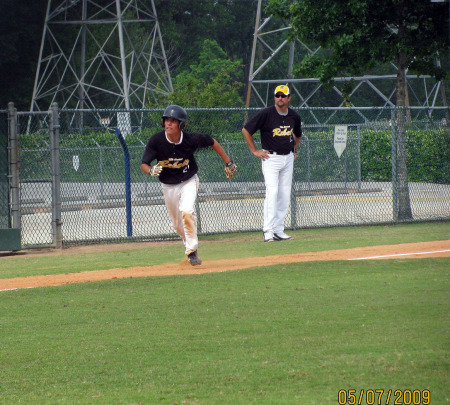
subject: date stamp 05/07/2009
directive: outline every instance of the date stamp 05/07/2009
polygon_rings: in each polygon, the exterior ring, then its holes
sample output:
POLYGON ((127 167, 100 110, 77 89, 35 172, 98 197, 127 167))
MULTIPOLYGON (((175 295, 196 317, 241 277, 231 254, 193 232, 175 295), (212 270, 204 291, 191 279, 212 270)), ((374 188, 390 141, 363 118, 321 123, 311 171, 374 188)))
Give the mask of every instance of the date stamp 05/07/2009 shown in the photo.
POLYGON ((339 390, 338 395, 338 404, 341 405, 431 405, 431 395, 429 390, 398 390, 370 389, 364 390, 349 389, 345 390, 339 390))

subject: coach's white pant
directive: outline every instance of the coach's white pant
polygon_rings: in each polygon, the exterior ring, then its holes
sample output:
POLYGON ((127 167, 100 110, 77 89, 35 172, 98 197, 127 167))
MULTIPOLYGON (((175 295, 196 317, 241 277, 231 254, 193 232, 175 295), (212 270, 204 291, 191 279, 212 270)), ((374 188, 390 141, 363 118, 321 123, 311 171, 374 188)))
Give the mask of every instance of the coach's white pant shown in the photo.
POLYGON ((199 184, 199 177, 195 175, 190 179, 182 183, 173 185, 161 183, 166 206, 175 231, 179 234, 182 239, 185 246, 185 251, 186 255, 190 254, 198 249, 197 222, 197 218, 195 210, 195 205, 199 184))
POLYGON ((271 154, 269 158, 262 161, 262 171, 264 176, 266 191, 264 205, 264 220, 263 231, 278 233, 284 232, 284 221, 290 202, 291 189, 293 173, 294 153, 287 155, 275 155, 271 154))

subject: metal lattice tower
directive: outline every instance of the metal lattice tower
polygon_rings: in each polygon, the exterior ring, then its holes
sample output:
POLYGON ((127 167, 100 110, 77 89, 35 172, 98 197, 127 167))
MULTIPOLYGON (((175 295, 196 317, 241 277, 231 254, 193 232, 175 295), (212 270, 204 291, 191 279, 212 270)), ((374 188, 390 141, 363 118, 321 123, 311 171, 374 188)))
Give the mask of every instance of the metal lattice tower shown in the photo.
MULTIPOLYGON (((249 82, 246 101, 246 106, 266 106, 272 102, 272 92, 275 84, 285 83, 290 85, 292 95, 296 94, 300 101, 296 106, 307 107, 342 106, 344 102, 341 90, 343 83, 353 79, 354 88, 351 94, 352 98, 358 100, 358 93, 364 92, 365 97, 359 99, 363 104, 355 106, 362 107, 395 105, 395 97, 397 70, 396 66, 392 63, 384 67, 383 74, 369 74, 359 77, 334 77, 335 85, 331 91, 324 88, 317 78, 294 78, 292 73, 294 63, 299 63, 306 55, 319 53, 320 47, 313 48, 296 39, 295 42, 288 42, 285 38, 286 31, 291 30, 289 26, 271 16, 262 17, 262 0, 258 1, 249 75, 249 82)), ((442 83, 429 76, 421 76, 406 74, 409 105, 424 106, 446 105, 445 89, 442 83)))
POLYGON ((85 109, 116 108, 144 108, 149 99, 159 94, 167 94, 173 90, 169 69, 155 7, 154 0, 48 0, 47 11, 32 99, 31 111, 47 111, 53 102, 57 102, 61 108, 85 109))

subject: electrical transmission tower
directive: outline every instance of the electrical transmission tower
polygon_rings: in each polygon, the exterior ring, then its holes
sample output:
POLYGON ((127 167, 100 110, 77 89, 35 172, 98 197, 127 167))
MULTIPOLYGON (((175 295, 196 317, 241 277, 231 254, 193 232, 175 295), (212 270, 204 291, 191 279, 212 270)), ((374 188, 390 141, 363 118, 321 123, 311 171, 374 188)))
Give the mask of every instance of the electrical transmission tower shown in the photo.
POLYGON ((167 94, 173 90, 169 69, 155 7, 154 0, 48 0, 46 17, 32 99, 31 111, 47 111, 52 102, 57 102, 61 108, 84 109, 120 108, 127 109, 143 108, 149 100, 160 94, 167 94))
MULTIPOLYGON (((315 54, 320 51, 320 47, 313 47, 298 40, 289 43, 286 39, 286 34, 290 27, 272 16, 263 17, 262 0, 258 0, 247 93, 246 106, 266 106, 272 102, 273 90, 276 84, 284 83, 289 84, 292 94, 297 96, 299 101, 295 106, 308 107, 336 107, 344 105, 342 87, 346 82, 353 81, 354 86, 350 95, 353 104, 358 107, 381 107, 395 104, 397 68, 393 63, 382 67, 383 74, 369 74, 359 77, 340 77, 334 78, 335 85, 331 90, 325 89, 317 78, 294 78, 293 73, 293 64, 299 64, 308 54, 315 54)), ((429 76, 419 76, 407 73, 407 96, 406 105, 429 106, 446 105, 446 97, 444 85, 429 76)))

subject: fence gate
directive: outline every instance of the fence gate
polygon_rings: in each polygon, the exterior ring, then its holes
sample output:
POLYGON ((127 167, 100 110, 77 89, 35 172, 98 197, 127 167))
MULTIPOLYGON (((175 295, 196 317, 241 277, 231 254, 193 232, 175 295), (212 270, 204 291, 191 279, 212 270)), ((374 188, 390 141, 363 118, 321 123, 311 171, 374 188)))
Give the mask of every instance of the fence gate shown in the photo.
MULTIPOLYGON (((18 216, 12 216, 12 210, 17 207, 12 203, 10 190, 14 190, 14 186, 18 186, 18 181, 17 172, 13 172, 10 168, 17 166, 17 149, 14 145, 12 139, 15 137, 13 132, 11 139, 8 135, 9 131, 8 124, 14 128, 14 122, 8 116, 8 111, 1 111, 0 114, 0 251, 16 251, 21 249, 21 241, 20 222, 17 220, 18 216)), ((18 197, 15 202, 19 203, 18 197)), ((14 111, 12 104, 10 108, 14 111)))

